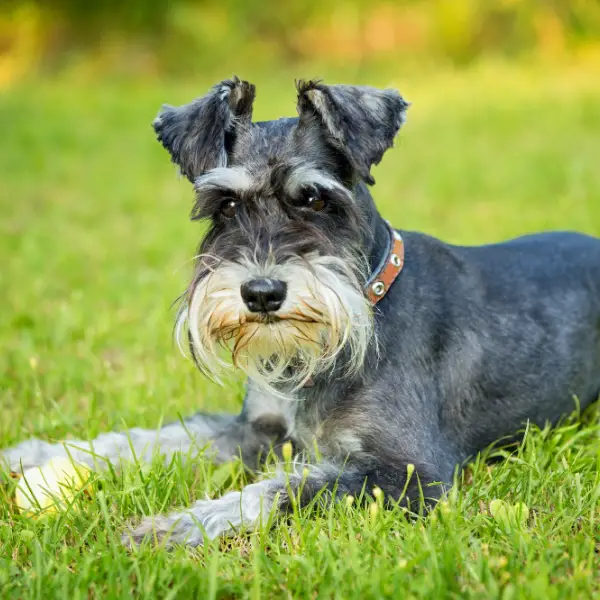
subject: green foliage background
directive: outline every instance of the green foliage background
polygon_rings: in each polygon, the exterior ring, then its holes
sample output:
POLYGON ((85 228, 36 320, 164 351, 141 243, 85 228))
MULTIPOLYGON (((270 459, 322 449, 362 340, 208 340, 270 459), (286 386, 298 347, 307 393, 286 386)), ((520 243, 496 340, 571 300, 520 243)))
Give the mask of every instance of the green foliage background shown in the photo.
MULTIPOLYGON (((256 119, 295 114, 293 78, 321 76, 327 81, 398 87, 413 104, 396 146, 376 169, 374 195, 384 216, 400 228, 421 230, 455 243, 486 243, 542 229, 574 229, 600 236, 600 60, 597 1, 474 0, 307 2, 179 1, 81 2, 62 0, 2 2, 0 12, 0 449, 35 435, 45 440, 93 437, 109 429, 138 426, 152 428, 199 410, 236 411, 241 403, 241 386, 234 374, 224 389, 205 380, 180 356, 172 339, 172 302, 186 285, 202 225, 187 220, 193 197, 188 183, 178 179, 165 151, 155 141, 150 124, 161 104, 187 102, 234 72, 257 84, 256 119)), ((373 511, 371 503, 299 510, 272 529, 215 542, 196 552, 150 548, 129 555, 117 541, 129 521, 239 488, 248 478, 237 463, 216 468, 203 460, 128 466, 121 471, 93 474, 94 496, 79 495, 72 511, 47 519, 29 519, 18 513, 12 501, 15 483, 0 473, 0 598, 405 598, 590 598, 600 594, 600 428, 595 411, 554 431, 530 430, 522 448, 489 451, 504 460, 491 463, 478 456, 432 519, 410 522, 398 511, 373 511), (490 508, 494 499, 529 508, 519 520, 497 519, 490 508)))
POLYGON ((272 67, 296 65, 321 59, 342 64, 352 60, 357 66, 374 61, 400 61, 421 66, 426 63, 466 64, 485 55, 516 57, 542 55, 552 60, 568 55, 590 52, 600 41, 600 4, 595 0, 414 0, 288 0, 284 2, 276 0, 130 0, 126 2, 111 0, 5 0, 0 8, 0 83, 31 71, 65 68, 91 57, 105 69, 145 74, 220 71, 236 69, 245 64, 264 64, 272 67))

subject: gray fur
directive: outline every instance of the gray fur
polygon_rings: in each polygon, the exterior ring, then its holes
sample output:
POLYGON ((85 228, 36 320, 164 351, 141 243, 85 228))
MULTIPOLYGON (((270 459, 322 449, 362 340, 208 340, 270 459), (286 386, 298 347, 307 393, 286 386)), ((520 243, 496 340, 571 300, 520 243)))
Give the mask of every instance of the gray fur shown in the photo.
POLYGON ((243 530, 253 530, 268 523, 269 519, 290 508, 294 500, 304 501, 314 498, 317 493, 324 492, 330 496, 334 486, 342 493, 355 490, 347 485, 346 480, 352 481, 353 472, 350 468, 346 473, 341 473, 339 465, 326 463, 318 466, 296 463, 290 473, 280 471, 273 477, 246 486, 240 492, 232 491, 217 499, 199 500, 186 510, 178 511, 162 516, 145 518, 133 530, 123 534, 122 541, 126 546, 133 546, 152 539, 164 543, 167 548, 180 544, 195 547, 203 544, 205 539, 211 540, 221 536, 231 536, 243 530))
POLYGON ((197 546, 202 544, 205 538, 212 539, 227 534, 231 535, 242 529, 255 528, 269 517, 276 501, 281 502, 281 493, 286 498, 285 478, 266 480, 246 486, 242 492, 232 491, 219 498, 212 500, 201 500, 185 511, 177 511, 165 516, 145 518, 133 531, 125 533, 122 537, 123 543, 127 545, 138 544, 147 539, 165 540, 167 547, 183 543, 189 546, 197 546))
POLYGON ((153 123, 158 139, 171 154, 173 162, 179 165, 182 173, 191 181, 203 173, 215 167, 225 167, 227 163, 227 136, 250 125, 252 114, 252 105, 255 94, 254 86, 235 78, 218 83, 209 94, 181 107, 165 105, 153 123))
POLYGON ((298 110, 301 124, 307 128, 325 129, 328 139, 347 156, 358 175, 367 183, 374 184, 374 180, 370 173, 371 166, 380 162, 386 150, 392 146, 394 138, 405 121, 405 113, 410 105, 400 95, 396 90, 381 90, 364 86, 335 85, 329 86, 316 81, 300 81, 297 86, 298 92, 298 110))
MULTIPOLYGON (((74 460, 95 468, 103 469, 110 464, 117 465, 123 461, 127 462, 137 460, 148 463, 156 452, 168 459, 176 452, 186 455, 197 455, 219 438, 219 434, 229 428, 235 420, 234 416, 204 415, 199 414, 184 421, 169 424, 157 430, 149 430, 134 428, 124 432, 103 433, 93 441, 71 440, 60 443, 50 443, 33 438, 25 441, 10 449, 4 451, 0 458, 11 472, 21 472, 26 469, 43 465, 52 459, 70 457, 74 460)), ((225 447, 221 443, 221 447, 215 446, 218 455, 222 456, 226 459, 235 456, 236 447, 225 447)))
MULTIPOLYGON (((260 524, 260 514, 289 508, 289 489, 305 504, 323 489, 340 494, 359 494, 363 488, 380 487, 388 498, 416 508, 436 501, 452 481, 455 470, 496 440, 516 437, 527 422, 552 425, 575 408, 575 397, 582 409, 597 399, 600 391, 600 240, 576 233, 558 232, 527 236, 501 244, 476 247, 453 246, 417 232, 402 231, 406 252, 405 267, 393 286, 373 310, 375 341, 369 346, 362 369, 343 377, 346 354, 342 352, 336 364, 293 393, 270 394, 249 381, 243 409, 238 417, 199 415, 155 433, 131 431, 135 453, 143 459, 160 446, 166 455, 209 443, 219 461, 238 454, 253 467, 272 445, 278 451, 287 440, 309 462, 316 446, 324 459, 323 465, 302 467, 287 479, 281 474, 215 500, 203 500, 189 509, 144 522, 125 536, 126 543, 170 538, 170 543, 202 544, 204 532, 211 538, 260 524)), ((363 281, 381 260, 390 235, 365 184, 373 182, 369 169, 389 147, 404 118, 407 103, 395 92, 311 83, 298 85, 300 118, 251 124, 248 117, 254 90, 249 84, 235 80, 218 85, 205 97, 181 109, 164 111, 156 130, 172 156, 201 192, 192 216, 210 220, 199 252, 234 263, 250 252, 260 257, 262 251, 279 265, 296 257, 337 256, 361 274, 363 281), (302 176, 309 193, 325 194, 329 209, 314 215, 298 205, 302 176), (242 168, 252 184, 232 193, 233 172, 221 177, 215 168, 242 168), (234 193, 241 212, 227 221, 219 216, 219 204, 234 193)), ((62 446, 31 440, 3 454, 12 468, 39 464, 63 452, 62 446)), ((109 434, 92 445, 110 461, 130 457, 124 434, 109 434)), ((199 259, 190 290, 210 269, 199 259)))

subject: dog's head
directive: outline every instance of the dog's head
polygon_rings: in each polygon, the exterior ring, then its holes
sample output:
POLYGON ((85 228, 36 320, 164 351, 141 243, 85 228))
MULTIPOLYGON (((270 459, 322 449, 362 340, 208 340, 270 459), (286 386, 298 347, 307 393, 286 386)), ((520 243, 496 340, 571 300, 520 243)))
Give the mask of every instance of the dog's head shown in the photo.
POLYGON ((194 277, 189 287, 178 323, 180 333, 187 329, 193 356, 203 370, 217 379, 220 368, 232 364, 223 359, 218 347, 225 346, 235 364, 259 383, 301 385, 312 376, 331 368, 343 351, 348 372, 359 369, 372 336, 372 312, 363 288, 369 269, 364 250, 369 231, 365 208, 355 194, 356 186, 375 183, 369 169, 382 158, 402 124, 408 104, 396 91, 309 82, 298 82, 298 117, 258 123, 251 122, 255 86, 235 78, 216 85, 207 95, 181 107, 164 106, 154 123, 156 134, 182 172, 193 184, 197 196, 191 218, 207 220, 209 227, 199 249, 194 277))

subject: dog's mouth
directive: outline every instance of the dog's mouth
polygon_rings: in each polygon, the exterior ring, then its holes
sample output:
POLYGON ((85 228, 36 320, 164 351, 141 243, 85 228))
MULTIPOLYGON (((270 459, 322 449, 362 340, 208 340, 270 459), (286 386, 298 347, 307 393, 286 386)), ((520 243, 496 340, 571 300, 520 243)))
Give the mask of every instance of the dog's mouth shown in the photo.
POLYGON ((241 324, 248 323, 254 323, 270 325, 279 323, 285 321, 291 322, 314 323, 318 323, 317 319, 297 313, 293 314, 278 314, 266 312, 261 312, 257 313, 253 313, 246 316, 241 319, 241 324))
MULTIPOLYGON (((289 313, 255 312, 257 313, 238 313, 234 318, 224 319, 214 315, 208 322, 208 330, 212 338, 220 342, 229 342, 233 339, 239 338, 243 339, 249 336, 247 342, 261 330, 270 331, 274 334, 281 335, 282 328, 289 330, 290 326, 294 332, 307 332, 306 328, 324 324, 317 316, 293 312, 289 313)), ((317 343, 311 336, 311 342, 317 343)))

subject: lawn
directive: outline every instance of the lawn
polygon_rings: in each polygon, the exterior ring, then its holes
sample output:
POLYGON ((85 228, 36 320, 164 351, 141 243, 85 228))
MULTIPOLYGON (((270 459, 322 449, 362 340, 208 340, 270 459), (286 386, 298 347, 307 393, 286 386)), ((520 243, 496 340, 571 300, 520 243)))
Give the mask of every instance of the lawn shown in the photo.
MULTIPOLYGON (((213 80, 138 82, 59 79, 25 83, 0 96, 0 192, 0 346, 0 449, 31 436, 52 440, 93 437, 105 430, 134 426, 153 427, 201 409, 235 411, 241 406, 242 386, 236 375, 224 389, 206 381, 178 351, 172 339, 173 302, 185 284, 202 226, 187 219, 193 198, 188 183, 178 179, 166 153, 153 139, 150 123, 161 102, 182 103, 205 91, 213 80)), ((72 512, 33 520, 19 515, 10 502, 15 482, 0 487, 0 597, 5 598, 228 598, 232 597, 365 598, 584 598, 600 592, 600 427, 594 410, 579 424, 574 419, 555 431, 530 431, 518 451, 489 450, 503 461, 476 460, 447 499, 428 520, 407 521, 400 511, 375 510, 369 503, 305 508, 268 530, 222 542, 218 540, 197 551, 145 548, 131 555, 118 544, 119 533, 130 520, 239 487, 247 477, 235 462, 216 469, 207 463, 161 465, 93 475, 93 497, 80 496, 72 512), (493 499, 528 505, 524 519, 492 517, 488 506, 493 499)), ((483 243, 541 229, 574 229, 600 235, 600 82, 586 68, 518 68, 486 64, 466 71, 403 78, 388 70, 358 76, 365 83, 398 86, 414 105, 396 147, 376 170, 374 194, 384 215, 400 228, 422 230, 452 242, 483 243)), ((294 112, 293 75, 258 73, 257 119, 289 115, 294 112)), ((346 79, 340 70, 327 80, 346 79)))

